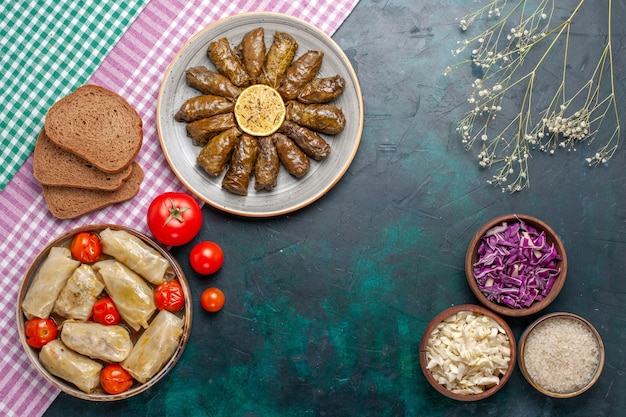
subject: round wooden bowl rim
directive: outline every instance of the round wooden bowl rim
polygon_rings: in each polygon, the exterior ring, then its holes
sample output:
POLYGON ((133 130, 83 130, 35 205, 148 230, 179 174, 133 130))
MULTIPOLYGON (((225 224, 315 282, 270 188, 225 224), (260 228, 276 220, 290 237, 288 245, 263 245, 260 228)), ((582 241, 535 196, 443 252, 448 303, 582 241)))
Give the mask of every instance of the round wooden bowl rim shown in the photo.
POLYGON ((464 304, 451 307, 444 310, 435 316, 427 326, 422 336, 419 347, 419 356, 421 369, 425 377, 432 387, 445 396, 452 399, 460 401, 478 401, 486 398, 494 394, 503 388, 514 372, 517 355, 516 339, 510 327, 503 318, 492 311, 482 306, 473 304, 464 304), (431 371, 427 369, 426 348, 429 337, 436 326, 445 319, 461 311, 468 311, 485 315, 493 319, 504 329, 509 340, 511 353, 509 366, 505 374, 500 377, 500 383, 478 394, 467 395, 454 393, 449 390, 435 380, 431 371))
POLYGON ((565 248, 557 233, 547 224, 541 220, 533 216, 524 214, 508 214, 494 218, 483 225, 474 235, 470 241, 465 258, 465 271, 468 284, 472 292, 482 305, 502 315, 512 317, 519 317, 532 315, 542 310, 554 301, 564 286, 567 274, 567 258, 565 248), (554 243, 557 251, 562 259, 556 263, 561 269, 560 273, 549 293, 543 300, 535 302, 529 307, 517 309, 488 300, 486 296, 479 290, 478 285, 474 277, 473 266, 477 259, 477 251, 480 244, 480 241, 487 231, 493 227, 506 221, 510 223, 519 220, 523 221, 527 224, 541 230, 545 231, 547 240, 554 243))
POLYGON ((531 386, 545 395, 555 398, 569 398, 577 396, 583 393, 592 387, 597 381, 601 375, 605 359, 605 348, 601 336, 594 326, 587 320, 582 317, 572 313, 564 312, 554 312, 541 317, 536 320, 527 327, 522 334, 519 344, 518 363, 519 368, 524 377, 531 386), (575 391, 567 393, 556 393, 548 390, 537 384, 530 376, 525 365, 524 355, 524 351, 529 334, 538 326, 549 319, 566 318, 578 320, 587 326, 594 336, 598 344, 599 354, 598 365, 593 376, 585 386, 575 391))

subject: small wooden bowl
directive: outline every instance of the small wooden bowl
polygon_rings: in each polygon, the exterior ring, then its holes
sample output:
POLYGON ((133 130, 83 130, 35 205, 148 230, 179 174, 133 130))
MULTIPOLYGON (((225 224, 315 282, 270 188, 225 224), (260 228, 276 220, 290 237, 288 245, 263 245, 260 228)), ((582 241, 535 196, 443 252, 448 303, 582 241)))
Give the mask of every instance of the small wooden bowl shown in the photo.
MULTIPOLYGON (((556 398, 570 398, 581 394, 591 388, 600 377, 603 368, 605 357, 605 351, 602 339, 600 335, 594 327, 588 321, 581 317, 571 313, 557 312, 541 317, 531 324, 523 333, 520 339, 519 348, 519 367, 526 380, 538 391, 548 396, 556 398), (567 392, 556 392, 542 386, 536 381, 533 378, 527 367, 528 358, 526 356, 532 347, 528 348, 528 338, 538 327, 549 322, 563 319, 581 323, 590 333, 597 344, 598 357, 597 358, 597 365, 594 370, 590 372, 589 378, 585 384, 567 392)), ((561 365, 554 375, 563 376, 565 366, 561 365)), ((573 358, 567 363, 573 363, 582 364, 585 362, 579 358, 573 358)), ((544 346, 556 349, 560 348, 554 343, 549 343, 544 346)), ((567 356, 567 352, 563 351, 558 352, 559 357, 567 356)), ((573 337, 574 331, 570 330, 567 334, 568 338, 573 337)))
POLYGON ((554 301, 562 289, 567 275, 567 259, 564 245, 559 237, 551 227, 539 219, 530 215, 518 214, 509 214, 492 219, 480 228, 473 237, 468 246, 465 259, 465 270, 467 281, 472 292, 481 304, 501 315, 512 317, 519 317, 532 315, 542 310, 554 301), (522 220, 525 224, 545 233, 547 242, 554 245, 561 259, 556 262, 556 267, 560 268, 560 272, 548 294, 541 301, 534 301, 528 308, 513 308, 506 305, 491 301, 480 291, 474 275, 473 266, 478 260, 478 252, 483 236, 492 228, 505 222, 511 224, 522 220))
MULTIPOLYGON (((21 285, 16 306, 16 317, 18 333, 23 347, 29 360, 39 373, 55 387, 69 395, 85 400, 99 402, 105 402, 121 400, 129 398, 145 391, 163 379, 172 369, 180 358, 185 348, 190 334, 192 314, 191 291, 183 271, 175 259, 164 249, 144 234, 126 227, 112 224, 93 224, 76 228, 66 232, 55 238, 36 256, 28 269, 21 285), (26 318, 22 310, 22 302, 39 268, 47 257, 52 247, 60 246, 69 247, 73 236, 80 232, 86 232, 99 233, 107 228, 114 230, 123 230, 140 239, 168 260, 175 278, 179 279, 185 298, 184 308, 175 314, 184 320, 183 332, 173 356, 166 363, 151 379, 144 383, 134 381, 134 385, 128 390, 119 394, 108 394, 100 389, 94 392, 88 393, 82 391, 73 384, 51 374, 39 360, 39 349, 35 349, 26 343, 25 326, 26 318)), ((143 331, 135 332, 127 326, 130 332, 132 340, 136 340, 143 331)))
POLYGON ((485 307, 472 304, 465 304, 448 308, 435 316, 425 329, 420 342, 419 351, 420 366, 425 377, 432 387, 445 396, 452 399, 460 401, 478 401, 491 396, 503 388, 514 372, 517 353, 516 340, 511 329, 504 319, 485 307), (504 375, 500 376, 500 380, 499 384, 493 386, 478 394, 461 394, 453 392, 437 382, 431 371, 427 367, 428 363, 427 354, 427 347, 429 338, 435 328, 444 320, 459 312, 468 311, 473 313, 488 316, 498 323, 504 330, 508 338, 510 345, 510 359, 508 367, 504 375))

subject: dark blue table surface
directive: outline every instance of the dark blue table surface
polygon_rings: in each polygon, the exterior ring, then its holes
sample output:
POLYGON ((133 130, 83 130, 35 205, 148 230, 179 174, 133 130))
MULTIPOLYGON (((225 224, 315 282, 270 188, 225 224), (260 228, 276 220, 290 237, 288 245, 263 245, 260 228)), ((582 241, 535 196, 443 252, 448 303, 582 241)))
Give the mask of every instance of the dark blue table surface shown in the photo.
MULTIPOLYGON (((348 56, 360 79, 365 109, 365 123, 359 151, 346 174, 330 192, 312 205, 288 215, 263 220, 235 217, 205 206, 203 231, 191 244, 171 250, 186 271, 192 289, 194 314, 190 340, 180 362, 162 382, 137 397, 114 403, 90 403, 60 394, 45 416, 107 416, 111 415, 268 417, 279 416, 614 416, 626 414, 625 344, 626 340, 626 149, 621 148, 608 164, 592 169, 584 163, 591 149, 582 143, 576 152, 561 152, 553 156, 535 153, 531 161, 531 188, 512 195, 486 183, 493 173, 479 168, 474 153, 465 152, 454 127, 464 111, 470 68, 444 78, 443 69, 457 60, 449 52, 462 37, 455 19, 478 5, 467 1, 362 0, 333 37, 348 56), (570 263, 563 293, 543 312, 566 311, 586 317, 600 332, 607 350, 603 375, 592 389, 575 399, 552 399, 533 390, 517 369, 505 387, 494 396, 480 402, 462 403, 445 398, 428 385, 419 368, 418 345, 427 323, 440 311, 454 304, 478 303, 468 289, 464 273, 464 255, 471 236, 487 219, 507 213, 534 214, 552 226, 564 242, 570 263), (201 277, 189 269, 187 258, 192 245, 204 239, 219 242, 225 253, 225 267, 212 277, 201 277), (223 310, 215 315, 200 309, 199 296, 208 285, 222 288, 228 300, 223 310)), ((574 29, 569 70, 573 79, 589 71, 605 32, 606 1, 586 4, 582 15, 587 23, 574 29)), ((626 13, 625 1, 614 1, 614 58, 620 115, 626 121, 624 20, 626 13)), ((535 317, 507 319, 517 338, 535 317)), ((560 6, 554 16, 567 16, 570 6, 560 6)))

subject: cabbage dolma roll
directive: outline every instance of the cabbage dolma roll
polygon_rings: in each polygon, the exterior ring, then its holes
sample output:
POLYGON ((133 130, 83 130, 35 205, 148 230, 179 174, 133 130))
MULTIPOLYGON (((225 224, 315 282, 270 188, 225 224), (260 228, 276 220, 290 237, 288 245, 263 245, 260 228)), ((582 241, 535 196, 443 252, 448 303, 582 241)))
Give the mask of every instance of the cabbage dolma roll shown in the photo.
POLYGON ((308 156, 316 160, 321 160, 327 157, 330 152, 330 145, 319 135, 315 132, 305 127, 299 125, 287 120, 280 126, 280 132, 285 134, 294 141, 299 148, 308 156))
POLYGON ((121 364, 135 379, 142 383, 146 382, 162 369, 164 365, 168 362, 175 352, 178 346, 183 330, 184 320, 166 310, 161 310, 154 319, 150 325, 138 339, 129 356, 121 364))
POLYGON ((335 106, 328 104, 306 104, 295 101, 288 101, 286 108, 286 119, 320 133, 329 134, 337 134, 344 130, 346 121, 345 117, 341 109, 335 106))
POLYGON ((256 83, 262 71, 265 62, 266 50, 263 27, 260 27, 247 32, 244 36, 240 44, 236 49, 236 51, 242 62, 246 71, 250 78, 252 84, 256 83))
POLYGON ((201 150, 197 157, 197 162, 210 176, 218 176, 223 172, 240 137, 241 133, 235 126, 212 138, 201 150))
POLYGON ((52 247, 48 255, 39 268, 35 275, 22 303, 22 309, 27 319, 31 319, 35 317, 44 318, 48 318, 54 307, 57 297, 76 268, 80 265, 79 261, 72 259, 70 249, 63 247, 52 247))
POLYGON ((76 352, 94 359, 99 359, 108 362, 120 362, 127 358, 133 347, 129 332, 122 325, 105 325, 93 322, 82 322, 67 320, 62 324, 61 331, 61 340, 68 347, 76 352))
POLYGON ((239 87, 244 87, 250 84, 250 78, 243 65, 231 47, 227 38, 224 37, 210 43, 207 52, 207 54, 219 73, 225 76, 235 85, 239 87))
POLYGON ((224 131, 237 126, 234 114, 230 113, 220 114, 191 122, 186 125, 187 135, 192 139, 192 143, 197 146, 203 146, 212 138, 224 131))
POLYGON ((108 294, 115 304, 121 316, 131 328, 138 331, 141 327, 147 328, 150 319, 156 309, 153 289, 148 285, 144 279, 120 262, 113 259, 96 262, 93 267, 102 277, 108 294))
POLYGON ((254 172, 255 180, 255 190, 271 190, 276 186, 280 163, 275 145, 271 137, 267 136, 258 138, 259 150, 254 172))
POLYGON ((54 312, 63 317, 79 320, 86 321, 91 314, 95 302, 104 288, 104 284, 100 281, 92 267, 86 264, 82 264, 72 274, 61 291, 55 303, 54 312))
POLYGON ((311 104, 312 103, 327 103, 339 97, 343 92, 345 88, 345 80, 339 74, 332 77, 320 78, 315 78, 312 80, 301 89, 297 96, 297 100, 303 103, 311 104))
POLYGON ((320 51, 307 51, 290 65, 285 74, 280 85, 277 90, 284 100, 292 100, 296 98, 300 90, 316 76, 322 64, 324 54, 320 51))
POLYGON ((205 94, 231 98, 237 98, 241 92, 241 88, 236 86, 226 77, 203 66, 196 66, 186 70, 186 80, 189 86, 205 94))
POLYGON ((310 165, 309 159, 303 151, 287 136, 281 133, 274 133, 272 136, 281 163, 290 174, 297 178, 301 178, 308 172, 310 165))
POLYGON ((146 280, 154 285, 158 285, 166 281, 166 273, 170 267, 169 261, 156 250, 148 245, 139 238, 123 230, 114 230, 107 228, 100 233, 103 254, 104 253, 111 256, 123 263, 146 280))
POLYGON ((255 166, 258 150, 257 138, 247 134, 242 134, 234 150, 227 170, 222 182, 222 188, 235 194, 246 196, 248 192, 248 186, 255 166))
POLYGON ((279 86, 285 73, 291 64, 298 47, 297 41, 289 34, 282 32, 276 32, 273 37, 273 41, 267 54, 263 70, 259 82, 274 88, 279 86))
POLYGON ((186 100, 182 105, 179 110, 174 116, 175 120, 182 122, 190 122, 233 111, 235 105, 235 101, 231 99, 214 95, 199 95, 186 100))
POLYGON ((100 363, 85 356, 75 352, 64 345, 61 340, 55 339, 42 347, 39 355, 39 359, 43 366, 53 375, 73 384, 81 390, 87 393, 91 393, 99 387, 100 381, 100 372, 103 367, 100 363))

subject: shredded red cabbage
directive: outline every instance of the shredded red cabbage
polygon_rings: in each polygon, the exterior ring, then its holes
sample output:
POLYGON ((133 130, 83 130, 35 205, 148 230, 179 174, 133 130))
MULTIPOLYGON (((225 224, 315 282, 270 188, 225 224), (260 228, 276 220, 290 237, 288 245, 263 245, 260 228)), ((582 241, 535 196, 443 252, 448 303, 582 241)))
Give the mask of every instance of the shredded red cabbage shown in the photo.
POLYGON ((556 264, 561 258, 553 244, 548 244, 545 233, 526 224, 521 219, 509 225, 505 222, 490 229, 481 240, 478 252, 478 260, 474 265, 474 275, 480 290, 490 301, 505 305, 512 308, 528 308, 533 302, 541 300, 548 294, 560 272, 556 264))

